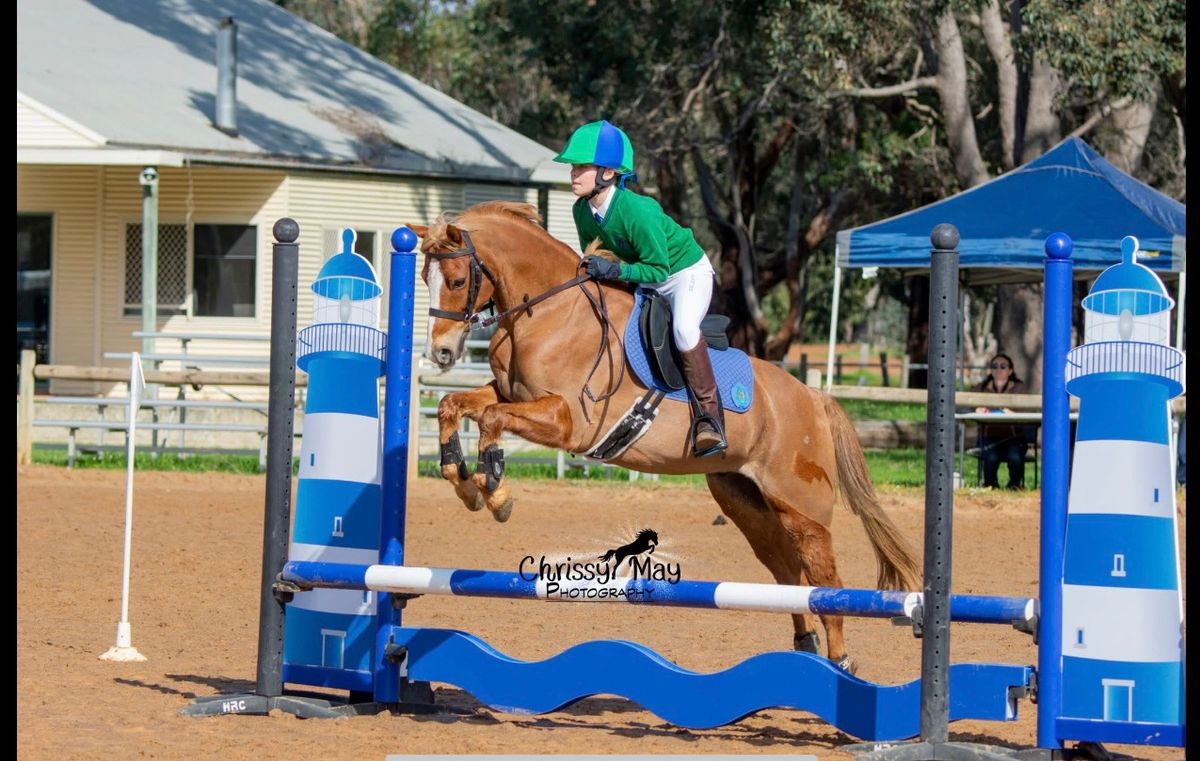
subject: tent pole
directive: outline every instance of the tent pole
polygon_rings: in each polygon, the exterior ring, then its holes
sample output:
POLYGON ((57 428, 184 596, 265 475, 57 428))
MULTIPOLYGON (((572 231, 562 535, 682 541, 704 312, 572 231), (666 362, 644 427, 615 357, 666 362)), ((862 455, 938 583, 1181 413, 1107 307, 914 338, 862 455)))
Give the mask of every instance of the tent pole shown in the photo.
POLYGON ((835 265, 833 287, 833 295, 830 324, 825 387, 827 391, 832 389, 836 331, 838 323, 840 300, 840 291, 842 268, 836 264, 837 255, 835 250, 835 265))
POLYGON ((1180 271, 1177 286, 1176 323, 1175 337, 1176 341, 1176 347, 1180 352, 1184 352, 1183 336, 1185 305, 1186 275, 1186 271, 1180 271))
POLYGON ((965 338, 964 334, 965 316, 964 312, 965 306, 965 293, 960 281, 958 288, 957 309, 957 317, 955 333, 956 337, 956 362, 959 372, 959 388, 967 391, 966 380, 966 357, 964 347, 965 338))

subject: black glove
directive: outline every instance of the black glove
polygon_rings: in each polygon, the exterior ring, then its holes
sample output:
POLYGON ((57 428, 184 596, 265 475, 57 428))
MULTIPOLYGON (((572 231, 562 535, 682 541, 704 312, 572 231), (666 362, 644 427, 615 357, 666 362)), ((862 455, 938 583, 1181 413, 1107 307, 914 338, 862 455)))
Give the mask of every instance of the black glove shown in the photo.
POLYGON ((596 280, 620 280, 621 268, 620 264, 608 260, 600 256, 590 255, 583 259, 584 266, 588 274, 596 280))

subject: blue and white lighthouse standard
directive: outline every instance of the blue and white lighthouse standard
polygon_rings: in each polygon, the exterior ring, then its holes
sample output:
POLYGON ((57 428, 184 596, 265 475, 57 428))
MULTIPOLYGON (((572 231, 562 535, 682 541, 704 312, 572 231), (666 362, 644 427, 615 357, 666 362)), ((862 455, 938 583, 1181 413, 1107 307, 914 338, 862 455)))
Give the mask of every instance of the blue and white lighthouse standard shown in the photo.
MULTIPOLYGON (((1063 684, 1061 714, 1066 719, 1121 723, 1136 734, 1136 724, 1184 725, 1183 625, 1169 400, 1183 392, 1185 355, 1169 345, 1170 312, 1174 305, 1156 274, 1135 261, 1138 239, 1128 236, 1121 241, 1122 262, 1103 271, 1082 303, 1085 310, 1085 343, 1069 352, 1066 371, 1067 391, 1081 400, 1069 495, 1063 576, 1062 645, 1063 684)), ((1099 736, 1081 739, 1116 739, 1099 736)))
MULTIPOLYGON (((378 562, 379 550, 382 457, 378 381, 385 371, 386 334, 378 329, 382 290, 371 263, 353 251, 355 232, 348 229, 342 232, 342 250, 325 263, 313 284, 313 324, 298 333, 297 366, 308 373, 308 387, 289 560, 368 564, 378 562)), ((367 692, 372 690, 372 652, 374 644, 375 592, 322 589, 297 596, 287 609, 283 651, 284 681, 367 692)))

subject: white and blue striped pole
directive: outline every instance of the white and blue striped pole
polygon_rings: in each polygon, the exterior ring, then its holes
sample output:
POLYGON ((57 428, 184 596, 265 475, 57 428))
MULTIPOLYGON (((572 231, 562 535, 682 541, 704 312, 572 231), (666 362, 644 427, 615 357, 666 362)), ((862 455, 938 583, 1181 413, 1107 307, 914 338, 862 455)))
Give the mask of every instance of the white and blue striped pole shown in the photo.
MULTIPOLYGON (((923 602, 921 593, 883 590, 841 589, 769 584, 691 580, 666 581, 616 578, 605 584, 594 581, 551 581, 530 573, 482 570, 292 561, 284 567, 283 578, 300 586, 374 591, 391 594, 419 594, 540 600, 554 602, 617 602, 638 605, 757 611, 794 614, 839 615, 876 618, 910 617, 923 602)), ((1037 608, 1035 599, 952 594, 949 607, 951 621, 1013 625, 1023 629, 1036 619, 1037 608)))

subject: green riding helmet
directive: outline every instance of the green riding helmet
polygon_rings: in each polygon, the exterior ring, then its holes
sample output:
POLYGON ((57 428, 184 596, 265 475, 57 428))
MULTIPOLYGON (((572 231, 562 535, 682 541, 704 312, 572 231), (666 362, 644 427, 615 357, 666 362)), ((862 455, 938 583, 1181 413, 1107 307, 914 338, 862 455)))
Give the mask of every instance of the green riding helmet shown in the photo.
POLYGON ((620 175, 632 173, 634 160, 633 147, 628 137, 622 130, 605 120, 601 120, 580 126, 570 137, 565 148, 554 160, 559 163, 574 164, 590 164, 615 170, 620 175))

